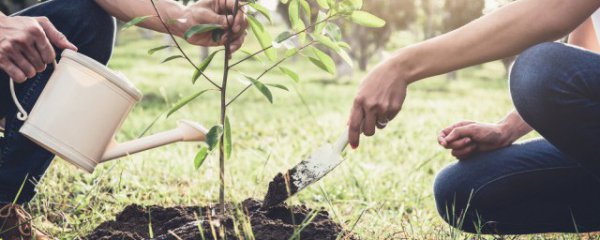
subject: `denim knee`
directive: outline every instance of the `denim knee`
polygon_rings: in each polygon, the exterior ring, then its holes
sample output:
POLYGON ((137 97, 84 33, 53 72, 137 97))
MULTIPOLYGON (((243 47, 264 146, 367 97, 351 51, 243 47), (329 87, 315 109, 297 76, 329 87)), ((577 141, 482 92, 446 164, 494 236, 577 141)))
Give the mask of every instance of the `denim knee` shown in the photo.
MULTIPOLYGON (((67 37, 67 39, 78 47, 80 52, 102 63, 106 64, 110 58, 114 41, 116 26, 115 19, 110 15, 93 0, 55 0, 42 3, 18 13, 15 15, 30 16, 43 16, 49 18, 52 23, 67 37)), ((62 49, 56 49, 58 53, 62 49)))
POLYGON ((564 97, 566 92, 572 91, 565 86, 564 82, 569 80, 568 72, 565 68, 570 64, 565 62, 571 48, 559 43, 549 42, 536 45, 528 49, 519 55, 512 68, 510 74, 510 91, 513 102, 517 110, 526 121, 535 128, 539 121, 543 121, 547 116, 548 111, 552 111, 556 109, 561 102, 556 99, 561 95, 564 97))
POLYGON ((466 178, 460 163, 455 163, 443 169, 436 177, 434 183, 434 197, 439 215, 449 224, 464 231, 469 231, 471 224, 470 214, 466 212, 474 193, 475 189, 470 188, 472 185, 467 178, 466 178))
POLYGON ((114 41, 116 33, 116 20, 92 0, 69 0, 72 1, 77 2, 77 8, 86 10, 79 10, 73 13, 73 18, 79 20, 84 23, 77 26, 71 34, 78 47, 80 52, 90 57, 103 64, 107 64, 112 53, 112 49, 114 45, 114 41))

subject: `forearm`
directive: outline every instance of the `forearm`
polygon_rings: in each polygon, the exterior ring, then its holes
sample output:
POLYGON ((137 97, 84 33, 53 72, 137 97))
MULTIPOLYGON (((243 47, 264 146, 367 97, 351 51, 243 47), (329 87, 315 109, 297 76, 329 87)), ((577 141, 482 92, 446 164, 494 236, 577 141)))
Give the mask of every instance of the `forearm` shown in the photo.
POLYGON ((532 127, 527 124, 520 115, 517 111, 512 111, 501 121, 497 124, 499 125, 505 142, 509 143, 513 142, 532 131, 532 127))
MULTIPOLYGON (((96 0, 97 3, 107 12, 118 19, 127 22, 134 18, 144 16, 156 16, 156 12, 152 5, 151 0, 96 0)), ((185 7, 175 1, 169 0, 154 1, 163 19, 168 22, 175 19, 179 19, 183 14, 185 7)), ((166 30, 163 25, 157 17, 152 17, 139 24, 139 26, 161 32, 166 33, 166 30)), ((169 24, 169 28, 176 36, 182 36, 185 29, 181 29, 176 21, 169 24)))
POLYGON ((600 0, 579 0, 575 2, 568 0, 520 0, 470 23, 454 31, 415 45, 400 50, 392 58, 390 62, 404 80, 410 83, 418 80, 474 65, 515 55, 529 47, 541 42, 552 41, 564 36, 577 27, 600 6, 600 0))

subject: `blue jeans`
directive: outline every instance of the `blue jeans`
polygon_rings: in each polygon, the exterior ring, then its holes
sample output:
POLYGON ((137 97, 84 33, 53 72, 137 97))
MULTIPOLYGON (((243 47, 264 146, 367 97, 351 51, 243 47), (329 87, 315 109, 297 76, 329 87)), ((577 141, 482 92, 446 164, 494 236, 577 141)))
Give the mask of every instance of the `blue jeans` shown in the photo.
MULTIPOLYGON (((41 178, 54 157, 51 153, 33 143, 18 132, 23 123, 16 118, 17 110, 9 92, 9 78, 4 72, 0 71, 0 118, 6 118, 6 129, 3 138, 0 138, 0 202, 13 202, 21 185, 25 181, 24 187, 18 198, 19 203, 28 202, 35 194, 35 185, 41 178)), ((78 47, 80 52, 106 65, 111 55, 114 41, 115 29, 115 20, 110 16, 92 0, 53 0, 39 4, 15 14, 19 16, 45 16, 74 44, 78 47)), ((31 110, 54 69, 50 65, 46 71, 38 74, 24 83, 16 85, 16 91, 20 102, 27 111, 31 110)), ((58 60, 61 50, 56 49, 58 60)), ((79 131, 77 128, 72 131, 79 131)))
POLYGON ((554 232, 584 232, 600 230, 600 137, 600 55, 567 45, 556 43, 544 43, 526 50, 517 58, 510 75, 510 90, 516 109, 527 123, 544 137, 493 151, 478 154, 450 165, 439 173, 434 183, 434 194, 439 214, 451 225, 464 231, 476 233, 511 234, 554 232))

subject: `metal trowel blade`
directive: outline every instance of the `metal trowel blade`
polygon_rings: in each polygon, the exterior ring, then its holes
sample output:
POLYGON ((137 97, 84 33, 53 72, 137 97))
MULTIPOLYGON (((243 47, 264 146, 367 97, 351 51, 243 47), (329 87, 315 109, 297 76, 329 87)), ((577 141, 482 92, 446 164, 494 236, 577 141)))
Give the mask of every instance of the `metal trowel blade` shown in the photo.
POLYGON ((345 147, 348 143, 348 131, 345 131, 338 139, 335 144, 325 144, 312 153, 308 159, 302 161, 294 167, 283 173, 279 173, 269 184, 268 191, 264 199, 263 208, 266 208, 277 205, 285 201, 286 199, 310 185, 316 182, 332 171, 344 160, 341 155, 345 147))

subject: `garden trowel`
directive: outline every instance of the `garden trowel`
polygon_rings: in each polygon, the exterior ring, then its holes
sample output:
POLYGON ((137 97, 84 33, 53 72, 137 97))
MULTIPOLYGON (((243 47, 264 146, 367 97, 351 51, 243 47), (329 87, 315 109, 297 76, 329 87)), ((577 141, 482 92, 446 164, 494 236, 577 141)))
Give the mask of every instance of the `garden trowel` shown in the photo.
POLYGON ((344 160, 341 155, 348 142, 348 130, 346 130, 337 140, 333 145, 328 143, 322 146, 317 150, 312 153, 308 159, 302 161, 294 167, 283 173, 279 173, 269 184, 268 191, 264 199, 263 210, 281 203, 291 196, 307 187, 311 184, 318 181, 334 169, 344 160))

